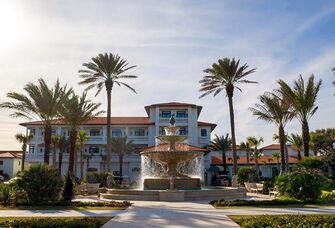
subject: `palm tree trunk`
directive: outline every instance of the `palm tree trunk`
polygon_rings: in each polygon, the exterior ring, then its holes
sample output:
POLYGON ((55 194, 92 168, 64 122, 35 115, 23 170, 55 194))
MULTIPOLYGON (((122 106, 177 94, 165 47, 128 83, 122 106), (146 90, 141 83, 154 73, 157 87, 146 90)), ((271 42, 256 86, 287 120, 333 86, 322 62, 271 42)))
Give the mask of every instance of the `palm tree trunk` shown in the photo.
POLYGON ((61 149, 59 149, 59 153, 58 164, 58 171, 61 176, 62 163, 63 155, 63 150, 61 149))
POLYGON ((22 158, 21 171, 25 170, 24 169, 25 164, 26 150, 22 150, 22 158))
POLYGON ((255 164, 256 174, 259 179, 259 171, 258 156, 258 151, 256 146, 255 148, 255 153, 254 151, 255 155, 255 164))
POLYGON ((81 144, 80 153, 80 178, 83 179, 83 164, 84 166, 83 161, 83 144, 81 144))
POLYGON ((227 174, 227 169, 226 160, 226 156, 225 151, 222 151, 222 155, 223 167, 223 173, 226 174, 227 174))
POLYGON ((69 162, 69 166, 68 170, 69 174, 73 176, 74 172, 73 174, 74 168, 74 158, 76 147, 77 130, 76 129, 72 129, 70 135, 70 151, 69 162))
POLYGON ((297 151, 298 155, 298 159, 300 162, 301 158, 301 151, 299 150, 297 151))
POLYGON ((309 128, 307 120, 303 120, 305 121, 302 121, 302 136, 304 151, 304 155, 305 157, 309 157, 309 140, 310 142, 309 128))
POLYGON ((88 172, 89 166, 90 155, 87 155, 86 162, 86 174, 88 172))
POLYGON ((77 173, 77 157, 78 151, 76 147, 74 154, 74 174, 76 177, 77 173))
POLYGON ((106 151, 107 159, 106 157, 107 168, 107 172, 111 172, 111 97, 113 82, 111 81, 106 81, 105 83, 107 94, 107 135, 106 133, 107 141, 106 151))
POLYGON ((51 125, 45 125, 44 128, 44 162, 45 164, 49 164, 50 154, 51 139, 52 129, 51 125))
POLYGON ((248 149, 246 149, 247 161, 247 166, 251 165, 250 164, 250 150, 248 149))
POLYGON ((280 125, 279 128, 279 135, 278 133, 279 137, 280 147, 281 163, 280 175, 284 173, 286 169, 285 158, 285 145, 286 147, 285 140, 285 134, 284 129, 282 125, 280 125))
POLYGON ((56 145, 53 145, 52 161, 53 163, 52 164, 55 169, 57 168, 56 159, 56 149, 57 149, 56 145))
POLYGON ((285 162, 286 172, 290 171, 289 170, 289 159, 288 148, 286 143, 286 139, 285 142, 285 162))
POLYGON ((123 172, 122 174, 123 164, 123 155, 124 154, 120 153, 119 158, 119 168, 120 178, 119 182, 120 180, 119 184, 121 185, 123 180, 122 181, 123 172))
POLYGON ((229 105, 230 117, 231 133, 232 137, 232 141, 233 157, 233 172, 235 176, 237 173, 237 160, 236 143, 235 132, 234 115, 233 102, 232 97, 232 93, 230 96, 227 92, 229 105))

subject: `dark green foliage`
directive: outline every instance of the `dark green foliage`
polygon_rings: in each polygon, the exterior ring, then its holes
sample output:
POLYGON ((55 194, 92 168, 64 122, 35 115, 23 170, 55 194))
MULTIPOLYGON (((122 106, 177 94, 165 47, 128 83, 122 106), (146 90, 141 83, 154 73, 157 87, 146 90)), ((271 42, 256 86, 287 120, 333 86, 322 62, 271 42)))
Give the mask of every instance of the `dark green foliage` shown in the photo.
POLYGON ((74 185, 72 179, 70 175, 67 175, 66 178, 65 184, 62 194, 62 199, 65 201, 71 201, 74 197, 74 185))
POLYGON ((1 184, 0 187, 0 204, 3 206, 9 206, 13 204, 14 204, 15 198, 15 191, 13 187, 9 185, 3 184, 1 184))
POLYGON ((244 182, 255 182, 257 179, 256 171, 254 167, 243 167, 239 169, 237 173, 238 179, 238 183, 243 186, 244 186, 244 182))
POLYGON ((303 169, 298 169, 292 172, 284 174, 276 178, 276 186, 281 195, 292 197, 298 199, 318 199, 321 194, 321 190, 323 185, 327 183, 330 180, 324 176, 322 172, 314 169, 307 169, 301 168, 303 169))
POLYGON ((16 206, 25 207, 32 207, 36 206, 51 207, 69 207, 69 209, 72 209, 78 207, 109 207, 126 208, 132 205, 129 201, 106 201, 92 202, 74 201, 76 202, 62 201, 53 201, 53 202, 33 203, 35 204, 28 203, 24 203, 16 206))
POLYGON ((335 202, 335 192, 327 191, 322 191, 321 197, 319 198, 323 201, 328 202, 335 202))
POLYGON ((20 174, 20 178, 17 181, 17 188, 21 189, 27 193, 28 201, 31 203, 45 202, 58 200, 63 186, 63 181, 61 177, 58 173, 57 170, 52 168, 47 165, 43 164, 37 164, 31 166, 29 170, 25 170, 20 174))
POLYGON ((269 188, 274 188, 274 184, 275 180, 274 178, 269 178, 267 179, 266 179, 262 181, 263 183, 263 192, 264 194, 268 194, 269 192, 269 188))
POLYGON ((21 227, 38 228, 58 228, 62 227, 71 228, 96 228, 100 227, 111 219, 111 217, 64 217, 58 218, 42 217, 44 218, 38 217, 39 218, 0 218, 0 227, 5 228, 17 228, 21 227))
POLYGON ((286 228, 297 227, 335 227, 335 215, 309 215, 293 214, 291 215, 272 215, 250 216, 238 216, 240 217, 232 216, 232 218, 243 228, 253 228, 276 227, 286 228))
POLYGON ((100 183, 100 187, 108 187, 107 184, 107 180, 108 176, 114 176, 110 173, 106 172, 87 172, 86 177, 87 183, 100 183))
POLYGON ((308 169, 322 169, 322 168, 324 165, 320 158, 314 157, 307 157, 305 158, 298 163, 298 166, 301 167, 308 169))

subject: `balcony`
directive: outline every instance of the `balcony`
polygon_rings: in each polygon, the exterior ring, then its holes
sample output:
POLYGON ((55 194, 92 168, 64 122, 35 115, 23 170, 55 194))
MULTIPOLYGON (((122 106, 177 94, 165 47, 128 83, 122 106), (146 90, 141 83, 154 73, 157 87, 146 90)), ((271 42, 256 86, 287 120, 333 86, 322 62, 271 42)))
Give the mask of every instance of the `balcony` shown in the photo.
POLYGON ((87 142, 88 143, 102 143, 104 141, 105 137, 101 136, 90 136, 87 142))

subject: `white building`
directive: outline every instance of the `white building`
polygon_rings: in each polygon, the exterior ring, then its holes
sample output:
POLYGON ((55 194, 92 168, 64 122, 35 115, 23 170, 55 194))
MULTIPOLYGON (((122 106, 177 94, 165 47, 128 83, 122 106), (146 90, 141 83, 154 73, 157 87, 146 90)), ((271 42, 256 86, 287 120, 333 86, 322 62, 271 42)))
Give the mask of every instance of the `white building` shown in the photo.
POLYGON ((0 151, 0 175, 4 176, 7 174, 9 178, 12 178, 16 176, 16 175, 21 169, 22 155, 22 151, 0 151))
MULTIPOLYGON (((194 104, 172 102, 168 103, 153 104, 145 107, 146 112, 148 116, 142 117, 112 117, 112 137, 122 136, 126 136, 137 145, 137 150, 131 155, 124 157, 123 175, 130 176, 131 181, 135 181, 139 174, 141 163, 139 152, 142 148, 155 145, 155 136, 164 134, 164 127, 169 125, 169 120, 172 114, 175 114, 176 126, 180 126, 180 135, 188 135, 187 143, 191 145, 200 147, 209 145, 211 138, 211 132, 216 126, 216 124, 204 122, 198 120, 202 107, 194 104)), ((89 154, 93 155, 89 162, 89 169, 103 170, 103 162, 102 158, 106 153, 105 149, 106 145, 106 127, 107 119, 104 117, 97 117, 80 126, 80 129, 85 130, 89 136, 89 140, 85 145, 85 154, 89 154)), ((38 163, 43 162, 44 151, 43 138, 44 131, 43 122, 39 121, 23 123, 21 125, 27 127, 27 131, 35 136, 29 145, 29 150, 27 153, 27 162, 32 163, 38 163)), ((68 137, 70 129, 60 120, 55 120, 52 127, 53 134, 63 135, 68 137)), ((118 155, 112 154, 112 169, 116 175, 119 168, 118 159, 118 155)), ((63 154, 62 172, 65 174, 68 168, 69 153, 63 154)), ((204 160, 205 166, 209 167, 211 162, 210 156, 206 155, 204 160)), ((77 168, 77 176, 79 176, 79 168, 77 168)), ((51 163, 52 154, 50 154, 50 161, 51 163)), ((84 168, 88 164, 85 161, 84 168)))

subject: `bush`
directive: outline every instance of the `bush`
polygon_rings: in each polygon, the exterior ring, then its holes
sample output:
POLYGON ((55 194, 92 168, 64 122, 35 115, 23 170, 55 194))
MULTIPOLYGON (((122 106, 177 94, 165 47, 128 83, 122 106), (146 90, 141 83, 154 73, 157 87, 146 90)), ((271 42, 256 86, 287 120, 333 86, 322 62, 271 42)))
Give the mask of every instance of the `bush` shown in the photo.
POLYGON ((316 157, 307 157, 305 158, 298 163, 298 167, 309 169, 319 169, 321 170, 324 165, 325 164, 321 161, 322 160, 316 157))
POLYGON ((126 208, 132 205, 129 201, 104 201, 92 202, 76 201, 72 202, 68 201, 53 201, 51 202, 45 202, 30 204, 32 203, 26 203, 18 205, 18 206, 25 207, 37 206, 50 207, 109 207, 126 208))
POLYGON ((244 182, 256 182, 257 178, 256 171, 254 167, 243 167, 239 169, 237 174, 238 178, 237 180, 238 180, 239 185, 240 185, 244 186, 244 182))
POLYGON ((269 192, 269 188, 274 188, 274 184, 275 180, 274 178, 267 178, 269 179, 265 179, 262 181, 263 185, 263 192, 264 194, 268 194, 269 192))
POLYGON ((29 170, 24 170, 20 175, 21 178, 17 180, 17 187, 24 190, 27 194, 28 201, 31 203, 35 203, 42 202, 58 200, 63 186, 63 181, 61 177, 56 170, 52 168, 45 164, 38 164, 30 166, 29 170))
POLYGON ((88 183, 100 183, 100 187, 108 187, 108 181, 107 181, 110 176, 113 180, 114 179, 113 175, 111 173, 105 172, 87 172, 86 177, 84 181, 86 181, 88 183))
POLYGON ((322 191, 321 197, 319 198, 323 201, 328 202, 335 202, 335 192, 326 191, 322 191))
POLYGON ((0 218, 0 226, 4 228, 21 227, 47 228, 57 228, 61 227, 72 228, 93 228, 100 227, 111 219, 110 217, 72 217, 54 218, 46 217, 42 218, 41 217, 37 218, 0 218))
POLYGON ((328 180, 320 171, 313 169, 309 169, 301 168, 303 169, 298 169, 292 172, 283 174, 283 175, 277 177, 275 184, 280 194, 298 199, 318 199, 321 194, 321 188, 328 180))
POLYGON ((1 184, 0 187, 0 203, 1 205, 6 207, 7 206, 11 206, 9 205, 15 204, 15 191, 13 187, 9 185, 3 184, 1 184))
POLYGON ((231 217, 243 228, 252 228, 275 227, 287 228, 296 227, 335 227, 335 215, 309 215, 293 214, 291 215, 272 215, 250 216, 241 216, 237 217, 233 216, 231 217))
POLYGON ((74 197, 74 185, 72 180, 69 174, 67 174, 66 177, 65 185, 62 193, 62 199, 65 201, 71 201, 74 197))

